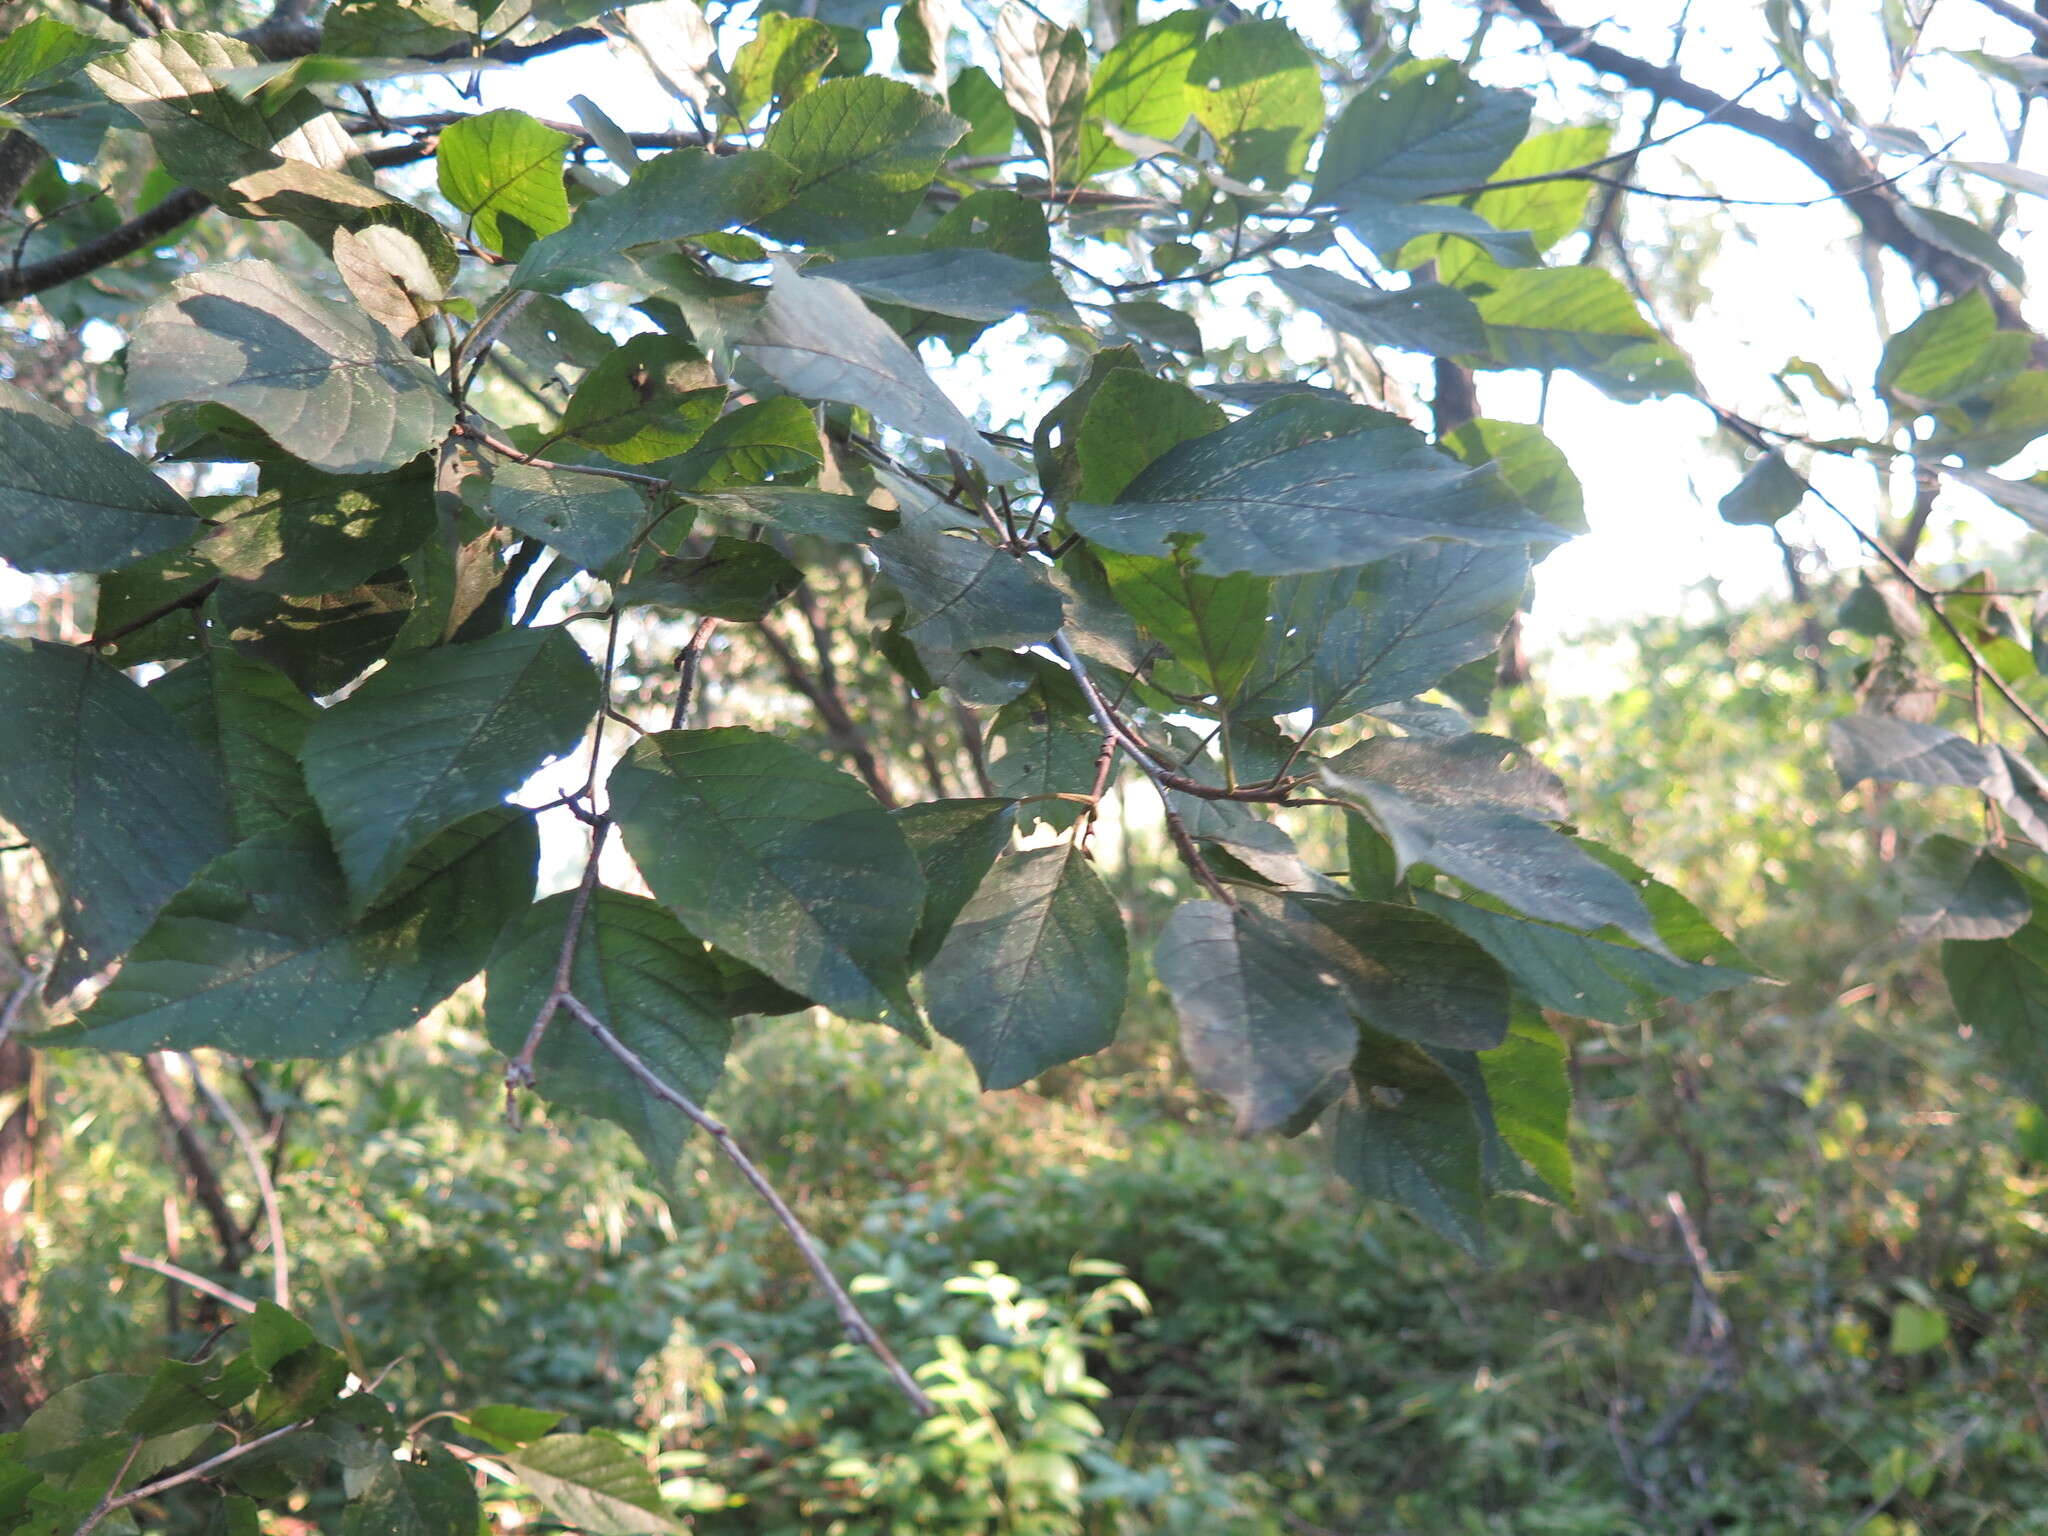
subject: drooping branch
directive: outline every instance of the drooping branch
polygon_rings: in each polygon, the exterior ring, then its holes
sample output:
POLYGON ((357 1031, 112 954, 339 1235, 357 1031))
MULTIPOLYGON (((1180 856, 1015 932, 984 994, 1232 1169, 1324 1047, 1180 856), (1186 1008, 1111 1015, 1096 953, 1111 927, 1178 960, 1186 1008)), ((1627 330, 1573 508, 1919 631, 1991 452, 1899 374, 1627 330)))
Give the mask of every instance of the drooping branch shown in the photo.
POLYGON ((562 997, 562 1007, 643 1086, 712 1137, 722 1152, 763 1200, 792 1239, 835 1312, 848 1337, 872 1352, 919 1417, 929 1418, 937 1412, 934 1404, 858 1307, 830 1267, 818 1243, 759 1168, 733 1138, 729 1128, 659 1076, 572 993, 562 997))

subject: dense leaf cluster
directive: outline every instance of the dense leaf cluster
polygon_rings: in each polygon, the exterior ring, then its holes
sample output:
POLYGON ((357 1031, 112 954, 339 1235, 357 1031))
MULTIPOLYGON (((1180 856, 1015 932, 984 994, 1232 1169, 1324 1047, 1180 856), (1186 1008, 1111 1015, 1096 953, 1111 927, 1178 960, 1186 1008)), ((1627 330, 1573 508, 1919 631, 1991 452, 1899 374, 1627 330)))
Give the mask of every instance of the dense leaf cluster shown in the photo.
MULTIPOLYGON (((1577 485, 1538 428, 1439 412, 1433 431, 1310 377, 1244 377, 1206 360, 1196 315, 1166 300, 1231 276, 1259 277, 1352 343, 1451 369, 1572 369, 1624 399, 1691 387, 1688 369, 1611 273, 1541 258, 1579 220, 1603 134, 1531 128, 1531 101, 1437 59, 1389 59, 1367 87, 1338 87, 1286 25, 1183 11, 1100 38, 1007 11, 989 73, 926 5, 898 14, 896 74, 874 72, 862 27, 771 11, 727 63, 689 0, 630 5, 607 19, 678 97, 692 130, 630 134, 584 97, 577 127, 502 109, 435 120, 352 114, 359 84, 450 70, 449 55, 541 44, 592 18, 587 4, 348 0, 327 10, 320 51, 272 61, 231 35, 167 30, 116 43, 46 19, 0 41, 0 89, 23 133, 75 164, 113 123, 146 133, 161 173, 229 216, 301 241, 178 275, 129 327, 119 443, 17 386, 0 383, 0 558, 21 569, 100 577, 92 642, 0 645, 0 814, 40 851, 64 908, 52 993, 82 1004, 47 1040, 134 1053, 210 1046, 252 1057, 329 1057, 412 1023, 482 972, 489 1035, 544 1098, 621 1121, 663 1169, 719 1075, 736 1017, 817 1007, 958 1043, 989 1088, 1013 1087, 1112 1040, 1132 981, 1131 947, 1090 838, 1118 776, 1148 781, 1195 898, 1169 920, 1149 961, 1180 1013, 1187 1061, 1250 1133, 1326 1127, 1339 1171, 1477 1252, 1489 1192, 1570 1199, 1563 1051, 1542 1010, 1615 1020, 1662 996, 1703 997, 1749 973, 1681 895, 1571 830, 1560 780, 1472 719, 1535 562, 1577 527, 1577 485), (948 696, 976 721, 978 793, 904 805, 771 729, 690 726, 690 687, 714 629, 763 622, 827 569, 858 578, 866 639, 917 697, 948 696), (1072 389, 1016 434, 985 430, 927 370, 928 343, 960 355, 1014 317, 1072 352, 1072 389), (623 712, 618 626, 679 616, 688 633, 666 730, 623 712), (535 903, 541 814, 589 826, 582 886, 535 903), (550 762, 588 759, 583 787, 540 812, 511 801, 550 762), (1318 816, 1342 826, 1349 868, 1316 869, 1288 831, 1318 816), (181 495, 130 451, 145 425, 194 494, 181 495), (598 882, 614 837, 649 895, 598 882), (432 159, 435 179, 387 191, 374 167, 432 159), (1122 248, 1143 251, 1146 276, 1094 276, 1122 248)), ((355 1491, 368 1505, 455 1497, 436 1463, 385 1463, 355 1491)), ((388 1529, 455 1529, 419 1512, 388 1529)))

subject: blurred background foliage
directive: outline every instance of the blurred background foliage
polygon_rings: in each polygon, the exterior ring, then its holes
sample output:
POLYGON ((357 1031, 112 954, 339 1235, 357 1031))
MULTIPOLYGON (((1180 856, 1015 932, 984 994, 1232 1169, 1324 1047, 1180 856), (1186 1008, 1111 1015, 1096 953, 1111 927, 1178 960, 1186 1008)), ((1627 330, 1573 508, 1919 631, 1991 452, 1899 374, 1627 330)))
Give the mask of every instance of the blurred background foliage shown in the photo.
MULTIPOLYGON (((883 1031, 803 1015, 757 1023, 713 1104, 821 1235, 912 1366, 923 1367, 943 1414, 920 1428, 868 1356, 842 1341, 799 1259, 706 1148, 667 1179, 672 1206, 614 1129, 596 1123, 506 1123, 495 1058, 460 1000, 412 1039, 390 1039, 332 1066, 262 1066, 240 1086, 272 1137, 304 1309, 364 1375, 421 1411, 484 1400, 536 1403, 624 1432, 653 1457, 695 1529, 767 1533, 2048 1531, 2048 1401, 2038 1371, 2048 1301, 2048 1132, 1959 1033, 1929 956, 1891 938, 1898 900, 1893 860, 1921 826, 1967 812, 1840 794, 1822 734, 1869 648, 1837 627, 1820 668, 1806 615, 1781 602, 1731 610, 1704 592, 1693 615, 1586 642, 1611 686, 1547 696, 1537 681, 1495 699, 1570 781, 1586 830, 1679 882, 1779 980, 1621 1025, 1575 1027, 1579 1210, 1525 1206, 1503 1226, 1496 1264, 1477 1267, 1407 1217, 1347 1197, 1307 1150, 1279 1156, 1231 1139, 1226 1120, 1184 1080, 1156 988, 1141 992, 1118 1045, 1030 1090, 982 1098, 957 1054, 927 1054, 883 1031)), ((57 1381, 130 1365, 162 1348, 166 1289, 154 1276, 122 1266, 126 1247, 177 1255, 181 1228, 196 1222, 161 1134, 163 1119, 127 1058, 52 1053, 43 1090, 46 1147, 26 1203, 48 1374, 57 1381)), ((1162 921, 1174 894, 1130 872, 1162 865, 1099 839, 1134 922, 1162 921)), ((261 1221, 219 1126, 196 1121, 240 1221, 261 1221)), ((185 1261, 206 1269, 206 1234, 184 1230, 185 1261)), ((1821 626, 1848 590, 1817 590, 1821 626)))

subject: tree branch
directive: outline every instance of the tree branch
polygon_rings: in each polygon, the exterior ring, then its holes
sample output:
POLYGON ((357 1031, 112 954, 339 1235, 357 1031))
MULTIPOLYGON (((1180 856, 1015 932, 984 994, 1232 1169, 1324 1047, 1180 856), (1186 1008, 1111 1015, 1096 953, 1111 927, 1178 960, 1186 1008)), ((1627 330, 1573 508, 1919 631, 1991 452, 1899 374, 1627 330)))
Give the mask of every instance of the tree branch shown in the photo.
POLYGON ((249 1129, 231 1105, 204 1076, 196 1060, 188 1053, 181 1053, 181 1058, 196 1089, 205 1099, 211 1111, 226 1124, 239 1146, 257 1184, 262 1208, 271 1238, 273 1279, 273 1300, 280 1309, 290 1310, 289 1256, 280 1203, 267 1166, 249 1129))
MULTIPOLYGON (((85 276, 155 242, 213 205, 213 198, 198 189, 187 187, 170 193, 155 206, 93 240, 55 256, 0 273, 0 304, 9 304, 36 293, 85 276)), ((433 143, 416 141, 372 151, 365 157, 373 168, 387 168, 416 162, 433 154, 433 143)))
POLYGON ((141 1057, 144 1074, 172 1131, 174 1142, 190 1176, 193 1193, 215 1231, 224 1268, 237 1272, 241 1261, 240 1230, 227 1205, 223 1187, 209 1153, 200 1140, 189 1113, 157 1055, 151 1054, 141 1057))
POLYGON ((256 1312, 256 1303, 180 1266, 165 1260, 157 1259, 126 1250, 119 1253, 120 1262, 157 1273, 168 1279, 209 1296, 227 1306, 247 1314, 256 1312))
POLYGON ((1531 23, 1554 49, 1595 69, 1699 111, 1774 145, 1804 165, 1853 212, 1869 235, 1947 293, 1983 286, 1982 269, 1927 242, 1908 229, 1899 214, 1896 196, 1858 149, 1841 136, 1822 137, 1817 123, 1803 114, 1780 118, 1739 104, 1669 68, 1598 42, 1589 30, 1563 21, 1545 0, 1501 0, 1502 4, 1531 23))
POLYGON ((828 1299, 848 1337, 874 1354, 919 1417, 931 1418, 937 1411, 934 1404, 860 1310, 828 1264, 819 1245, 754 1162, 737 1143, 728 1128, 655 1073, 573 994, 564 995, 562 1006, 649 1091, 678 1111, 713 1138, 720 1150, 761 1197, 790 1236, 828 1299))

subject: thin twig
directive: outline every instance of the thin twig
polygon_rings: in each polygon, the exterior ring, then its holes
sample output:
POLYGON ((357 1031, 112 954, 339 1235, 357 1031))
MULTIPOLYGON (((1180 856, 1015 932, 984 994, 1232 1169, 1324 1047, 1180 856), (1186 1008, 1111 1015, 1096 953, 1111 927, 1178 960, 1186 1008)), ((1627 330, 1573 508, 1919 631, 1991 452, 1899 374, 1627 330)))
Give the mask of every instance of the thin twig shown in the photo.
POLYGON ((671 717, 671 728, 678 730, 685 728, 697 682, 703 654, 710 638, 720 621, 715 615, 705 615, 699 619, 689 639, 677 658, 678 681, 676 698, 671 717))
POLYGON ((1884 540, 1869 532, 1823 494, 1809 487, 1809 492, 1839 517, 1857 538, 1905 582, 1959 648, 1976 671, 2044 743, 2048 743, 2048 723, 2018 695, 1947 614, 1936 591, 1928 586, 1884 540))
POLYGON ((118 1256, 124 1264, 153 1271, 166 1278, 200 1292, 227 1306, 244 1313, 254 1314, 256 1303, 176 1264, 123 1249, 118 1256))
POLYGON ((107 1514, 191 1482, 204 1479, 220 1468, 242 1458, 267 1445, 309 1427, 315 1420, 308 1416, 233 1447, 192 1467, 140 1487, 109 1502, 78 1529, 74 1536, 86 1536, 107 1514))
POLYGON ((571 992, 563 997, 562 1006, 649 1091, 707 1133, 767 1205, 791 1237, 850 1338, 874 1354, 919 1417, 934 1416, 938 1409, 866 1318, 828 1264, 820 1246, 724 1124, 659 1076, 571 992))
POLYGON ((277 1192, 265 1161, 248 1127, 224 1096, 220 1094, 204 1076, 196 1060, 188 1053, 181 1053, 181 1058, 194 1085, 213 1111, 227 1126, 239 1145, 256 1181, 272 1244, 273 1299, 280 1309, 290 1310, 289 1261, 286 1236, 277 1192))
POLYGON ((505 1073, 508 1101, 517 1089, 531 1087, 535 1081, 533 1062, 547 1029, 572 988, 575 962, 590 901, 597 885, 602 849, 610 824, 607 818, 599 818, 593 825, 590 849, 581 879, 571 903, 551 985, 517 1056, 507 1064, 505 1073))
POLYGON ((25 967, 21 978, 0 1008, 0 1046, 4 1046, 18 1024, 27 1004, 42 976, 43 967, 33 964, 25 967))

